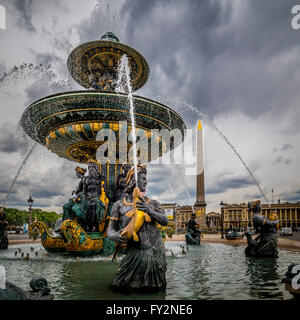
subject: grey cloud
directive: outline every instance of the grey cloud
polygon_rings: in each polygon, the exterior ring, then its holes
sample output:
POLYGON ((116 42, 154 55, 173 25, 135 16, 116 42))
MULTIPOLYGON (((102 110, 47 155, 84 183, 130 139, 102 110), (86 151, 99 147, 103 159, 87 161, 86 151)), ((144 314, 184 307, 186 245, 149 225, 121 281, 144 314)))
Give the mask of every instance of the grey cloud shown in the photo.
POLYGON ((279 156, 273 161, 273 165, 277 165, 278 164, 283 163, 287 165, 291 164, 292 162, 293 161, 289 158, 284 158, 283 156, 279 156))
POLYGON ((14 125, 10 123, 4 123, 0 128, 0 150, 1 152, 10 153, 16 152, 18 149, 18 145, 16 137, 16 132, 14 128, 14 125))
POLYGON ((290 145, 292 144, 286 143, 282 146, 281 151, 294 150, 295 149, 294 146, 290 145))
POLYGON ((116 33, 117 36, 120 37, 120 32, 123 21, 123 19, 119 16, 119 12, 116 10, 114 10, 114 3, 110 1, 106 0, 102 1, 98 0, 98 4, 96 5, 89 18, 81 21, 77 26, 80 38, 80 43, 88 41, 96 40, 100 39, 103 34, 109 31, 116 33), (110 9, 107 9, 108 4, 110 9))
POLYGON ((36 30, 32 22, 33 12, 33 0, 13 0, 13 3, 16 9, 18 10, 19 14, 19 18, 17 22, 18 26, 23 29, 23 28, 31 32, 35 32, 36 30))
POLYGON ((208 186, 207 190, 206 188, 206 193, 209 194, 216 194, 224 192, 228 190, 229 189, 238 189, 247 187, 251 185, 254 185, 253 181, 248 177, 244 177, 225 178, 221 179, 213 185, 208 186))
POLYGON ((187 1, 183 5, 182 1, 150 1, 130 0, 125 3, 120 14, 125 20, 125 34, 124 41, 140 50, 149 60, 151 71, 148 87, 145 92, 151 91, 155 95, 164 94, 171 97, 178 97, 194 105, 202 111, 210 115, 220 112, 230 112, 233 107, 238 107, 248 114, 254 117, 271 109, 282 112, 282 105, 289 107, 295 99, 297 83, 293 80, 296 75, 297 65, 297 59, 291 61, 280 68, 282 55, 298 46, 298 34, 290 26, 292 2, 277 2, 266 0, 263 5, 257 0, 244 2, 239 12, 234 11, 233 1, 187 1), (274 69, 270 65, 271 60, 283 74, 274 77, 274 69), (163 70, 167 83, 162 83, 158 69, 163 70), (285 77, 286 85, 282 86, 281 77, 285 77))
POLYGON ((279 198, 281 199, 281 202, 287 201, 291 202, 295 202, 300 201, 300 189, 297 189, 288 193, 284 193, 280 194, 279 198))
POLYGON ((287 157, 284 161, 284 162, 286 165, 290 165, 292 162, 292 160, 288 158, 287 157))
POLYGON ((283 157, 281 156, 280 156, 276 157, 277 158, 273 161, 273 165, 275 165, 281 163, 282 163, 283 159, 283 157))

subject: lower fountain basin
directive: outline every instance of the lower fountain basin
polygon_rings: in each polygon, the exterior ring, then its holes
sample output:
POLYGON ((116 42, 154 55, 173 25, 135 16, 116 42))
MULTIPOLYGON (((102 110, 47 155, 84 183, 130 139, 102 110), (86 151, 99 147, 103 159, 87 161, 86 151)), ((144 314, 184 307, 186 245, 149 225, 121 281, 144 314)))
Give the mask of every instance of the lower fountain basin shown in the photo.
MULTIPOLYGON (((53 152, 59 156, 80 163, 86 163, 90 158, 94 158, 100 145, 105 142, 104 137, 97 133, 103 129, 110 129, 115 133, 117 143, 120 136, 128 136, 131 131, 130 109, 127 94, 97 91, 78 91, 61 93, 43 98, 35 102, 24 111, 21 120, 22 127, 29 136, 37 142, 48 147, 53 152)), ((150 146, 154 139, 160 144, 160 153, 155 157, 151 156, 151 152, 144 156, 143 163, 154 160, 166 152, 173 149, 183 141, 186 127, 182 118, 170 108, 152 100, 134 95, 136 130, 137 137, 146 138, 150 146), (167 141, 151 129, 174 131, 175 137, 167 141)), ((117 144, 116 158, 119 159, 119 149, 117 144)), ((127 153, 131 146, 130 137, 127 147, 127 153)))

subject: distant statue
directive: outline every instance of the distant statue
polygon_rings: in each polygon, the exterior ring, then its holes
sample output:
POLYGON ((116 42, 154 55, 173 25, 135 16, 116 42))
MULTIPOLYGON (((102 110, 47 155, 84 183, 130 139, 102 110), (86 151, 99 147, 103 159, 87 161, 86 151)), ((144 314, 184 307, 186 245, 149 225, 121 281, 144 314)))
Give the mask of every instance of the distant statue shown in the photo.
POLYGON ((232 228, 232 232, 228 234, 228 232, 225 237, 228 240, 232 240, 243 239, 244 236, 242 234, 238 233, 236 228, 234 227, 232 228))
POLYGON ((277 233, 279 226, 279 220, 276 213, 271 213, 269 217, 266 217, 260 214, 261 208, 259 199, 258 201, 248 203, 249 212, 253 212, 252 218, 253 224, 256 231, 259 235, 254 239, 252 237, 250 233, 246 231, 245 236, 247 237, 247 241, 248 245, 245 250, 245 254, 248 256, 263 257, 277 257, 278 253, 277 249, 278 243, 278 237, 277 233))
POLYGON ((127 253, 122 259, 118 273, 113 282, 113 288, 120 290, 140 289, 147 290, 160 290, 166 288, 166 279, 165 274, 167 266, 166 260, 164 243, 159 230, 156 226, 157 223, 163 226, 168 225, 168 220, 163 209, 158 201, 152 200, 144 195, 147 183, 146 177, 147 171, 145 166, 139 166, 137 188, 134 176, 134 169, 129 170, 127 174, 127 186, 121 199, 114 203, 111 214, 109 227, 106 235, 112 240, 118 242, 118 247, 123 244, 127 244, 127 253))
POLYGON ((201 241, 201 236, 202 232, 199 229, 200 226, 196 220, 196 214, 194 213, 192 213, 190 218, 187 224, 187 231, 185 235, 186 240, 186 244, 191 244, 191 245, 195 244, 196 245, 200 245, 201 241))
POLYGON ((8 223, 5 219, 7 214, 5 211, 1 210, 0 213, 0 249, 6 249, 8 248, 8 244, 7 229, 8 223))

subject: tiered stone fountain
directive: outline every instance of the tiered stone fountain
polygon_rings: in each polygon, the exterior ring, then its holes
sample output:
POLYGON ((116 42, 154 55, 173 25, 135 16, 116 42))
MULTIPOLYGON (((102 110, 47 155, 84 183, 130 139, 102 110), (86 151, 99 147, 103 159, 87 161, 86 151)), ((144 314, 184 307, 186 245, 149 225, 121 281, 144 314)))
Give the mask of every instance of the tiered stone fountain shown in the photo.
MULTIPOLYGON (((117 179, 122 172, 124 161, 123 145, 125 144, 125 163, 132 163, 131 149, 132 143, 130 113, 127 94, 116 91, 119 62, 122 56, 126 55, 129 61, 131 85, 133 91, 137 90, 145 84, 149 76, 149 65, 143 56, 133 48, 119 42, 118 38, 112 33, 108 32, 99 40, 84 43, 73 50, 68 59, 68 68, 74 80, 87 89, 80 91, 63 92, 40 99, 27 107, 21 118, 22 127, 31 138, 51 151, 61 157, 77 163, 86 164, 92 159, 96 161, 97 149, 108 139, 101 133, 103 128, 110 129, 116 134, 116 159, 111 159, 110 153, 99 165, 100 172, 106 183, 106 195, 109 201, 109 209, 116 199, 117 179)), ((151 132, 152 129, 165 129, 170 130, 179 129, 184 137, 185 124, 181 117, 170 108, 155 101, 134 94, 134 109, 136 136, 147 139, 149 148, 154 138, 160 145, 159 157, 163 153, 175 148, 181 141, 175 139, 168 142, 158 134, 151 132)), ((139 158, 145 163, 155 160, 149 151, 147 156, 139 158)))

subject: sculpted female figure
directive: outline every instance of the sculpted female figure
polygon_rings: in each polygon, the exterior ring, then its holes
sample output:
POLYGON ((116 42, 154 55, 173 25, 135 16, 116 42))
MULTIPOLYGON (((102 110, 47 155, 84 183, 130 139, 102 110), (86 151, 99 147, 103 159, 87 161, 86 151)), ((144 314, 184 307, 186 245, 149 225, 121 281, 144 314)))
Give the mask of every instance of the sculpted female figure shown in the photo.
POLYGON ((245 252, 247 256, 268 257, 277 257, 278 253, 277 249, 278 243, 278 237, 277 233, 279 225, 280 220, 278 218, 276 213, 271 214, 268 218, 260 214, 261 210, 260 202, 258 199, 257 201, 248 203, 249 211, 253 212, 252 218, 254 227, 259 236, 253 240, 250 233, 246 232, 245 235, 247 239, 248 246, 246 247, 245 252))
MULTIPOLYGON (((113 286, 117 289, 145 289, 156 290, 165 288, 166 284, 165 272, 167 266, 166 261, 164 244, 159 229, 156 228, 156 223, 166 227, 168 220, 163 209, 158 201, 153 200, 141 195, 136 203, 136 208, 140 211, 147 213, 150 219, 145 220, 137 233, 137 237, 128 239, 122 232, 129 223, 132 218, 125 216, 134 208, 128 204, 133 203, 133 192, 136 185, 132 168, 127 175, 127 185, 122 198, 113 204, 107 236, 112 240, 120 244, 127 243, 127 253, 123 258, 120 265, 119 271, 113 282, 113 286)), ((138 187, 141 193, 145 193, 147 182, 146 177, 147 171, 145 167, 139 165, 138 170, 138 187)))

